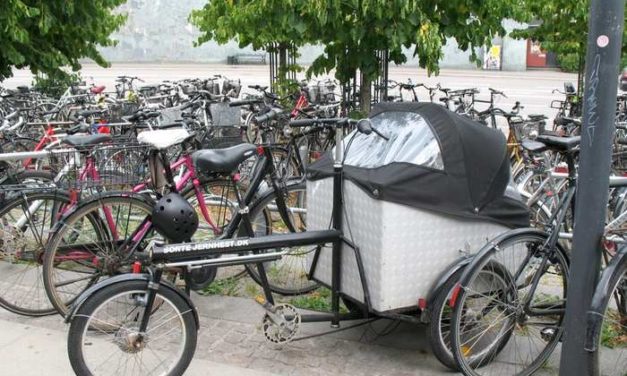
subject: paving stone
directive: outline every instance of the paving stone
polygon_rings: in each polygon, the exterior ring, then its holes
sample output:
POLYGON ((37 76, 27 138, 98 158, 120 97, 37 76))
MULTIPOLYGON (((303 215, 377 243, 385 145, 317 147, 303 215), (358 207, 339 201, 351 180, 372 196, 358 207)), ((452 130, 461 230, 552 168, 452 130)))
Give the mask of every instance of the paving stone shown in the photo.
MULTIPOLYGON (((426 342, 423 336, 408 335, 407 330, 414 330, 410 327, 402 327, 393 332, 383 342, 380 337, 372 334, 372 329, 365 327, 350 329, 351 333, 337 332, 332 335, 309 338, 289 343, 280 347, 266 342, 258 324, 252 323, 252 318, 240 312, 237 317, 246 317, 247 321, 243 322, 205 315, 201 315, 200 320, 201 324, 195 358, 232 366, 281 375, 296 376, 345 375, 349 376, 392 375, 402 376, 419 375, 452 374, 436 361, 433 356, 425 353, 426 342), (401 343, 394 338, 402 338, 401 343)), ((67 328, 58 317, 49 317, 38 319, 31 319, 0 312, 0 318, 20 323, 29 323, 32 327, 57 328, 67 328)), ((247 299, 238 299, 230 298, 222 300, 212 296, 212 304, 219 303, 222 314, 238 310, 246 311, 257 304, 247 299)), ((296 335, 301 336, 328 331, 328 327, 303 324, 307 331, 296 335)))

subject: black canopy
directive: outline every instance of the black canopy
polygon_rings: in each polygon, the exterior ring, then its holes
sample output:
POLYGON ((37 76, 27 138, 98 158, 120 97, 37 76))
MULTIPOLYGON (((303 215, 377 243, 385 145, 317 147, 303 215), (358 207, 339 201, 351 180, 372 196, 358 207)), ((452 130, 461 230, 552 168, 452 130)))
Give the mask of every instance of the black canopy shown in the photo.
MULTIPOLYGON (((352 133, 345 138, 345 146, 354 137, 348 150, 344 169, 345 177, 355 183, 373 198, 398 203, 451 215, 493 221, 512 227, 529 226, 529 215, 526 205, 508 187, 510 180, 510 169, 505 137, 500 131, 489 128, 432 103, 411 103, 384 103, 376 105, 370 115, 373 126, 391 139, 387 142, 374 134, 368 135, 352 133)), ((312 181, 332 175, 332 154, 328 153, 309 167, 307 177, 312 181)))

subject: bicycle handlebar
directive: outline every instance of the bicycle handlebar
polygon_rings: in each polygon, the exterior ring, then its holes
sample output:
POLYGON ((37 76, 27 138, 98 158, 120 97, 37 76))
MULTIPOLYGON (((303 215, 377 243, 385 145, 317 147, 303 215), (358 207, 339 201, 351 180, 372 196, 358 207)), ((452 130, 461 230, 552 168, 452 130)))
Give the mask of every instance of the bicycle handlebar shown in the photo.
POLYGON ((263 123, 274 119, 283 112, 283 110, 278 108, 273 108, 273 109, 266 113, 266 114, 258 116, 255 117, 255 121, 258 123, 263 123))
POLYGON ((481 92, 476 88, 470 88, 466 89, 449 90, 447 95, 452 96, 459 96, 471 94, 477 94, 481 92))
POLYGON ((508 98, 505 94, 504 92, 491 88, 488 88, 492 95, 500 95, 504 97, 504 98, 508 98))
POLYGON ((123 82, 137 80, 141 82, 145 82, 142 79, 136 76, 117 76, 117 77, 116 81, 123 82))
POLYGON ((313 118, 311 119, 302 119, 292 120, 289 122, 289 126, 294 128, 299 127, 304 127, 318 125, 339 125, 343 126, 347 124, 353 124, 357 121, 347 118, 313 118))
POLYGON ((229 107, 237 107, 256 104, 263 103, 263 100, 259 98, 255 99, 250 99, 242 100, 232 101, 228 103, 229 107))
POLYGON ((127 121, 132 122, 137 122, 143 120, 145 120, 151 118, 160 117, 161 113, 157 111, 147 112, 139 111, 127 118, 127 121))

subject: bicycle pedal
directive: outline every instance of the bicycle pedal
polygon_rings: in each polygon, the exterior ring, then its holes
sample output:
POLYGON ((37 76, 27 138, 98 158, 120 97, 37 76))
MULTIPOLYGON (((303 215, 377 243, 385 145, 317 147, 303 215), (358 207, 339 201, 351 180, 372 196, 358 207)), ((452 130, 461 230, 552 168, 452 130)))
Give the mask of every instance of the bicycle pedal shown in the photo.
POLYGON ((258 295, 255 297, 255 301, 263 307, 266 312, 273 314, 276 312, 275 306, 269 302, 262 295, 258 295))

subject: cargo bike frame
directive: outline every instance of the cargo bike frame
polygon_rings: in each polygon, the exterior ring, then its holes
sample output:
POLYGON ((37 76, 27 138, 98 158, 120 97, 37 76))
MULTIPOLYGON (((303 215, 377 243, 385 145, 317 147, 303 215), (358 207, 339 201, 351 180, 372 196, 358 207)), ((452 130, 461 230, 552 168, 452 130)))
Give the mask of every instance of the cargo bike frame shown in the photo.
MULTIPOLYGON (((264 333, 270 342, 281 344, 292 340, 300 322, 328 322, 336 329, 343 320, 375 318, 392 318, 416 323, 421 321, 417 317, 398 313, 378 313, 371 308, 369 294, 359 248, 344 236, 342 228, 343 210, 342 187, 343 183, 342 132, 336 132, 336 151, 333 175, 333 200, 332 221, 329 229, 296 233, 291 229, 293 233, 255 237, 249 216, 249 208, 244 205, 245 200, 238 196, 239 210, 225 231, 225 238, 194 243, 152 244, 146 253, 137 252, 132 274, 123 274, 110 278, 92 286, 77 298, 66 317, 66 322, 71 323, 68 349, 73 368, 79 374, 90 372, 85 363, 82 346, 82 337, 89 334, 91 327, 101 325, 87 322, 99 312, 99 302, 106 296, 116 299, 116 291, 139 286, 132 294, 142 313, 135 315, 133 330, 117 329, 125 339, 123 351, 132 352, 143 348, 151 336, 150 322, 156 319, 158 327, 164 325, 161 319, 150 317, 164 307, 164 293, 179 303, 178 311, 184 322, 196 330, 187 331, 184 341, 191 341, 193 347, 186 346, 180 357, 166 374, 179 374, 184 372, 193 355, 199 323, 195 306, 187 295, 162 278, 163 273, 170 268, 185 268, 190 269, 208 266, 226 266, 252 264, 256 266, 264 294, 255 299, 266 311, 263 326, 264 333), (331 313, 301 314, 290 305, 276 304, 269 287, 266 271, 266 263, 278 260, 287 254, 290 247, 317 246, 309 272, 309 278, 313 276, 322 246, 332 243, 331 313), (341 292, 341 254, 344 243, 354 250, 364 294, 364 303, 359 303, 351 300, 341 292), (342 313, 339 306, 342 298, 350 309, 348 313, 342 313)), ((309 126, 333 128, 354 125, 355 121, 344 119, 303 119, 290 121, 292 127, 305 127, 309 126)), ((366 134, 375 133, 387 140, 366 120, 357 125, 359 131, 366 134)), ((282 216, 286 219, 287 209, 281 199, 277 199, 276 203, 282 216)), ((263 178, 263 171, 255 171, 252 182, 263 178)), ((269 149, 258 147, 258 153, 270 154, 269 149)), ((171 175, 166 167, 165 176, 172 183, 171 175)))

